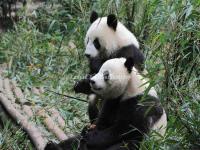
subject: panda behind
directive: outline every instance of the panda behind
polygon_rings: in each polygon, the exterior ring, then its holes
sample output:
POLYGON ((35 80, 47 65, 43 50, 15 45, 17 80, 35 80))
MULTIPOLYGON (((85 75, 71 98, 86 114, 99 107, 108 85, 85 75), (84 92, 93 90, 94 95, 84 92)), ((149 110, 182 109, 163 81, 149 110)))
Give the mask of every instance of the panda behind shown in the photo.
MULTIPOLYGON (((121 22, 117 20, 116 16, 112 14, 107 16, 108 17, 103 17, 99 18, 97 13, 93 11, 90 18, 91 25, 86 33, 85 42, 86 51, 85 49, 85 55, 88 59, 90 72, 86 79, 83 79, 77 82, 74 87, 75 92, 78 93, 90 94, 94 92, 92 92, 89 84, 89 80, 92 75, 97 73, 104 62, 110 59, 114 58, 118 58, 122 57, 127 58, 131 57, 134 60, 136 68, 141 71, 144 69, 144 57, 143 53, 139 49, 139 44, 136 38, 133 33, 128 30, 121 22)), ((89 95, 89 105, 88 110, 91 123, 97 118, 98 113, 98 109, 96 106, 98 99, 96 98, 90 98, 96 95, 89 95)))
POLYGON ((91 24, 91 25, 86 34, 85 41, 86 48, 85 53, 85 54, 88 58, 91 65, 91 73, 97 73, 99 70, 102 64, 107 60, 112 58, 123 57, 127 58, 131 56, 134 60, 136 64, 136 66, 142 70, 142 69, 144 62, 144 57, 142 53, 139 49, 139 44, 134 34, 127 29, 122 23, 117 20, 116 16, 112 14, 107 16, 108 17, 103 17, 99 18, 97 13, 96 12, 92 12, 90 20, 91 24), (97 60, 97 64, 94 64, 95 60, 97 60), (99 65, 100 60, 103 61, 99 65))

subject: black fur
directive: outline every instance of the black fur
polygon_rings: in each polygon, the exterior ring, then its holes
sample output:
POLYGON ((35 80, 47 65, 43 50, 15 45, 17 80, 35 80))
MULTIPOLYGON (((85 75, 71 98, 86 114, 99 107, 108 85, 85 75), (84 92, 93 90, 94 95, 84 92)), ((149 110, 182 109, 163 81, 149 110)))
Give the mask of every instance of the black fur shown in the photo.
POLYGON ((101 109, 97 120, 95 124, 96 124, 98 129, 101 130, 108 128, 113 124, 114 124, 114 120, 116 119, 115 115, 116 117, 117 110, 120 103, 120 98, 116 98, 118 99, 108 100, 103 100, 102 108, 101 109))
POLYGON ((130 57, 128 58, 127 58, 126 62, 124 64, 130 74, 132 71, 132 69, 134 65, 134 60, 130 57))
POLYGON ((116 30, 118 21, 117 20, 116 16, 113 14, 109 14, 111 15, 108 15, 107 19, 107 23, 109 27, 111 27, 115 32, 116 30))
POLYGON ((97 37, 93 42, 93 43, 95 47, 95 48, 99 50, 101 47, 100 42, 99 44, 99 39, 97 37))
POLYGON ((92 75, 96 74, 100 69, 103 63, 107 60, 108 60, 108 58, 96 57, 94 58, 87 59, 89 60, 89 63, 90 73, 88 74, 92 75))
POLYGON ((62 141, 58 144, 54 142, 51 142, 47 143, 47 144, 44 149, 45 150, 73 150, 78 148, 79 142, 81 140, 81 136, 76 136, 72 137, 67 140, 62 141))
POLYGON ((84 79, 83 79, 75 83, 74 87, 74 91, 77 93, 92 94, 93 92, 92 93, 91 88, 89 82, 90 79, 88 78, 84 79))
POLYGON ((133 58, 134 62, 134 66, 140 71, 143 71, 144 69, 144 64, 145 58, 143 54, 135 45, 132 44, 121 48, 111 55, 111 58, 118 58, 122 57, 127 58, 131 58, 129 57, 133 58))
POLYGON ((103 75, 104 77, 104 81, 106 82, 110 80, 110 76, 109 71, 104 71, 103 75))
POLYGON ((90 23, 92 23, 96 20, 98 19, 98 15, 97 12, 93 11, 92 12, 90 18, 90 23))
POLYGON ((96 126, 94 130, 88 132, 87 136, 85 138, 86 142, 89 147, 96 148, 94 147, 105 149, 112 145, 118 144, 124 142, 122 141, 129 143, 130 146, 129 149, 137 149, 144 136, 144 134, 148 133, 153 124, 161 117, 163 113, 163 109, 160 104, 158 99, 152 96, 148 95, 144 97, 143 95, 139 95, 129 99, 120 101, 120 99, 116 100, 105 100, 99 117, 96 126))

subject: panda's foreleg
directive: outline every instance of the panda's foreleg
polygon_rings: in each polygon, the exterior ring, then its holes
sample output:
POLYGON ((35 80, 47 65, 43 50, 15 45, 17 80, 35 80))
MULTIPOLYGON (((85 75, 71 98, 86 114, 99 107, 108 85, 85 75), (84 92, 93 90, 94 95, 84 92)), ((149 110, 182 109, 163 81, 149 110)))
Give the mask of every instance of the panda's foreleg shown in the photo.
POLYGON ((85 139, 87 144, 90 149, 95 148, 101 148, 103 149, 113 144, 114 143, 110 142, 114 137, 111 137, 113 136, 107 133, 109 132, 100 131, 96 129, 95 129, 87 133, 87 135, 83 138, 85 139))
MULTIPOLYGON (((139 129, 135 129, 134 126, 136 124, 134 121, 136 120, 133 118, 137 118, 139 116, 135 116, 134 105, 131 103, 135 103, 135 102, 131 100, 122 103, 121 105, 121 101, 119 106, 117 103, 117 100, 113 101, 109 101, 105 101, 101 111, 100 117, 99 115, 98 120, 96 125, 97 125, 96 129, 92 130, 87 133, 86 138, 85 138, 88 145, 92 147, 106 147, 114 144, 119 142, 123 140, 134 140, 135 142, 139 142, 143 140, 143 135, 139 129), (103 126, 102 125, 107 127, 103 129, 101 127, 99 130, 99 126, 103 126), (113 114, 113 116, 111 115, 109 114, 113 114)), ((143 119, 139 118, 137 121, 138 124, 143 124, 143 119)), ((143 132, 143 127, 142 130, 143 132)))
POLYGON ((118 110, 120 101, 120 99, 116 98, 118 99, 108 100, 103 100, 102 108, 101 108, 98 119, 97 118, 96 126, 99 130, 103 130, 112 126, 115 122, 114 122, 116 119, 116 114, 118 110))
POLYGON ((87 144, 89 148, 101 148, 103 149, 108 147, 121 141, 121 136, 117 133, 119 133, 118 128, 115 124, 113 127, 103 130, 99 130, 96 128, 88 132, 84 138, 85 139, 87 144))

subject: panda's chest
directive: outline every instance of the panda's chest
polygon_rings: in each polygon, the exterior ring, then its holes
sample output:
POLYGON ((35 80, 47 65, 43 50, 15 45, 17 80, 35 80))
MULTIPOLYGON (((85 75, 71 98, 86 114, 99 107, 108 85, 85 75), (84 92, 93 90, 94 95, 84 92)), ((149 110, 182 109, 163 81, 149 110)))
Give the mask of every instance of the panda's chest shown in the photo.
POLYGON ((100 69, 102 65, 106 60, 106 59, 98 57, 93 58, 89 59, 90 72, 91 74, 95 73, 99 73, 98 72, 100 69))

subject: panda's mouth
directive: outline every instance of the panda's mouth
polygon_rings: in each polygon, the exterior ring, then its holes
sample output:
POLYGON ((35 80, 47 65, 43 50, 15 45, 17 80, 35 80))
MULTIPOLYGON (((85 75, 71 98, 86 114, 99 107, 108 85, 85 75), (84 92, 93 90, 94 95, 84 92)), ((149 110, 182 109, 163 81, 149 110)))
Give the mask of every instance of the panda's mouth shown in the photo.
POLYGON ((93 87, 91 88, 95 91, 99 91, 103 88, 97 87, 91 86, 93 87))

